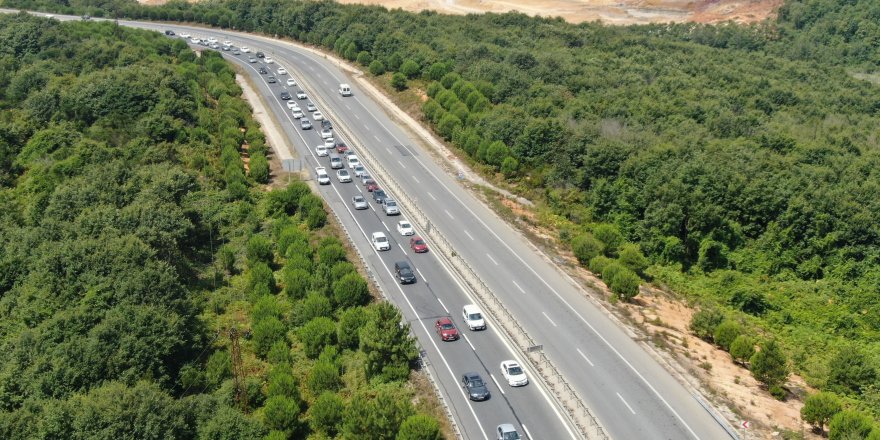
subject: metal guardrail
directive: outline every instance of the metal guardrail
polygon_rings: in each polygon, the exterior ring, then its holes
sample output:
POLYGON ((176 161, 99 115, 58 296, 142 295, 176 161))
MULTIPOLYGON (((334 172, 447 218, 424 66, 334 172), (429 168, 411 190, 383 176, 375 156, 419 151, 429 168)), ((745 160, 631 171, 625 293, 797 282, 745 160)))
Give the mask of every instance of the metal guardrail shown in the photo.
MULTIPOLYGON (((542 377, 558 403, 565 409, 568 416, 584 438, 607 440, 609 437, 597 419, 542 349, 534 350, 536 344, 534 340, 468 263, 458 255, 454 248, 438 228, 432 225, 428 217, 400 186, 366 146, 369 143, 362 141, 353 131, 345 130, 353 151, 358 154, 360 161, 370 169, 373 177, 384 182, 386 191, 395 195, 396 200, 409 212, 408 219, 420 227, 433 243, 439 254, 455 271, 473 293, 481 304, 501 325, 501 330, 514 344, 523 356, 542 377)), ((337 131, 344 126, 334 112, 319 95, 311 94, 311 100, 320 102, 324 114, 332 117, 335 122, 337 131)), ((298 80, 309 85, 309 89, 316 90, 299 69, 294 68, 298 74, 298 80)), ((451 415, 445 401, 447 412, 451 415)))

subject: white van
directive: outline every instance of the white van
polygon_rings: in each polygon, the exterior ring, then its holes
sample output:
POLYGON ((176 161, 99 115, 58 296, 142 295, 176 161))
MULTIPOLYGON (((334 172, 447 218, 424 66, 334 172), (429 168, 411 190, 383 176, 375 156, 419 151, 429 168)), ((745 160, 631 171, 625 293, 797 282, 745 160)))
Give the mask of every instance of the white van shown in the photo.
POLYGON ((345 83, 341 83, 339 86, 339 93, 344 97, 353 95, 351 89, 349 85, 345 83))
POLYGON ((485 330, 486 326, 484 318, 480 309, 476 305, 468 304, 463 307, 462 312, 462 316, 463 320, 470 330, 485 330))

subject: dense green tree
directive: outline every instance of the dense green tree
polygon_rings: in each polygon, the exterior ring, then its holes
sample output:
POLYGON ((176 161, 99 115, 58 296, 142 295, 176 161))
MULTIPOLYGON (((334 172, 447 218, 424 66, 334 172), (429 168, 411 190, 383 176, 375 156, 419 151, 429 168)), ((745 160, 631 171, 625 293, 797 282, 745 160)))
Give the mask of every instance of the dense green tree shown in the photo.
POLYGON ((368 317, 363 307, 352 307, 343 311, 339 317, 337 332, 337 340, 341 348, 354 349, 358 348, 359 344, 359 337, 360 329, 366 324, 368 317))
POLYGON ((780 386, 787 380, 788 374, 788 360, 775 340, 770 340, 760 344, 758 349, 750 359, 751 369, 752 374, 756 379, 769 387, 780 386))
POLYGON ((332 392, 324 392, 318 396, 310 407, 308 412, 309 418, 309 424, 312 430, 318 432, 323 432, 330 436, 335 435, 339 430, 342 423, 345 407, 343 399, 337 394, 332 392))
POLYGON ((371 61, 369 65, 369 71, 372 75, 377 76, 384 74, 386 70, 384 64, 380 60, 376 59, 371 61))
POLYGON ((861 412, 853 410, 844 410, 839 412, 830 419, 828 440, 846 440, 867 438, 871 433, 873 425, 871 418, 867 415, 861 412))
POLYGON ((402 424, 396 438, 398 440, 440 440, 442 437, 439 424, 435 418, 422 414, 416 414, 406 418, 402 424))
POLYGON ((336 339, 336 324, 328 318, 324 317, 317 317, 307 322, 299 329, 298 334, 299 338, 303 344, 304 352, 308 357, 313 359, 317 357, 326 346, 334 344, 336 339))
POLYGON ((590 233, 583 233, 574 237, 571 244, 573 253, 580 263, 585 265, 588 264, 591 259, 603 253, 604 244, 598 240, 590 233))
POLYGON ((341 385, 341 379, 337 367, 329 362, 320 361, 315 363, 309 371, 307 375, 306 383, 310 392, 314 395, 319 395, 326 391, 334 392, 338 390, 341 385))
POLYGON ((639 245, 631 243, 625 243, 620 248, 618 261, 625 266, 634 272, 641 275, 649 265, 649 262, 640 249, 639 245))
POLYGON ((414 78, 420 74, 421 68, 417 62, 411 59, 406 59, 400 67, 398 71, 410 79, 414 78))
POLYGON ((824 430, 825 425, 827 425, 834 416, 842 410, 842 406, 840 400, 835 394, 827 392, 819 392, 810 395, 804 400, 804 404, 801 410, 801 418, 806 422, 813 426, 820 431, 824 430))
POLYGON ((409 325, 401 325, 401 316, 398 310, 388 302, 375 303, 369 307, 369 320, 361 327, 359 335, 359 347, 367 356, 366 369, 367 377, 376 378, 384 382, 405 380, 409 373, 409 363, 417 356, 413 339, 409 335, 409 325))
POLYGON ((370 294, 367 282, 356 272, 352 272, 343 276, 333 283, 333 296, 336 306, 342 308, 348 308, 356 306, 366 305, 370 299, 370 294))
POLYGON ((199 427, 198 438, 202 440, 245 440, 257 438, 265 435, 265 429, 259 421, 253 419, 230 407, 221 407, 205 424, 199 427))
POLYGON ((278 395, 269 397, 266 401, 264 408, 264 416, 266 425, 272 429, 287 432, 289 437, 299 429, 299 417, 301 410, 298 403, 294 399, 284 396, 278 395))
POLYGON ((283 323, 277 317, 270 316, 254 324, 252 329, 254 348, 257 353, 261 356, 265 356, 276 342, 285 339, 286 330, 283 323))
POLYGON ((829 371, 828 384, 832 387, 840 390, 845 393, 858 393, 871 384, 876 384, 877 378, 877 372, 875 367, 871 364, 871 360, 854 345, 848 344, 841 347, 829 363, 829 371))
POLYGON ((736 338, 742 335, 743 329, 740 323, 732 319, 728 319, 717 325, 713 334, 713 342, 726 351, 731 351, 732 345, 736 338))
POLYGON ((697 337, 707 341, 712 341, 714 337, 717 327, 724 321, 725 317, 723 312, 713 307, 702 307, 696 312, 692 316, 689 328, 697 337))
POLYGON ((734 339, 729 348, 729 352, 733 360, 741 364, 748 362, 755 352, 755 339, 752 337, 744 334, 740 334, 734 339))
POLYGON ((408 86, 407 76, 404 74, 399 72, 395 72, 391 78, 391 85, 395 90, 400 91, 405 90, 408 86))

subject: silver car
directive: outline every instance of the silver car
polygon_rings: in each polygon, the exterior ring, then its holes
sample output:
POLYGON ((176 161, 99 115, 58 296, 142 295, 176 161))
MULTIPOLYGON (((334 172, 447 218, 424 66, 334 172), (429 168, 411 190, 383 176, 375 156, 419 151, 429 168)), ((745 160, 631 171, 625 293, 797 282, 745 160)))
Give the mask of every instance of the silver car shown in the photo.
POLYGON ((352 203, 355 209, 357 210, 361 210, 368 209, 368 204, 366 200, 363 196, 359 195, 355 195, 357 196, 352 197, 352 203))

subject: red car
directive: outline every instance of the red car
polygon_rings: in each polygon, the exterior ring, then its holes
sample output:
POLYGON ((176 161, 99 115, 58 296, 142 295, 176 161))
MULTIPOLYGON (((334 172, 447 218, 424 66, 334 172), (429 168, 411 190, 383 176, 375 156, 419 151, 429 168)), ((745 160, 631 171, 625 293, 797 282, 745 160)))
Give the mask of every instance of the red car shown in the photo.
POLYGON ((428 247, 425 241, 419 236, 415 236, 410 239, 410 245, 413 251, 417 253, 423 253, 428 252, 428 247))
POLYGON ((371 182, 366 185, 366 190, 367 188, 368 192, 373 192, 379 189, 379 185, 374 182, 371 182))
POLYGON ((435 324, 435 328, 438 334, 443 341, 453 341, 459 339, 459 335, 457 330, 450 318, 446 317, 437 320, 435 324))
POLYGON ((350 149, 345 144, 341 142, 336 142, 335 146, 337 153, 341 155, 347 152, 350 149))

